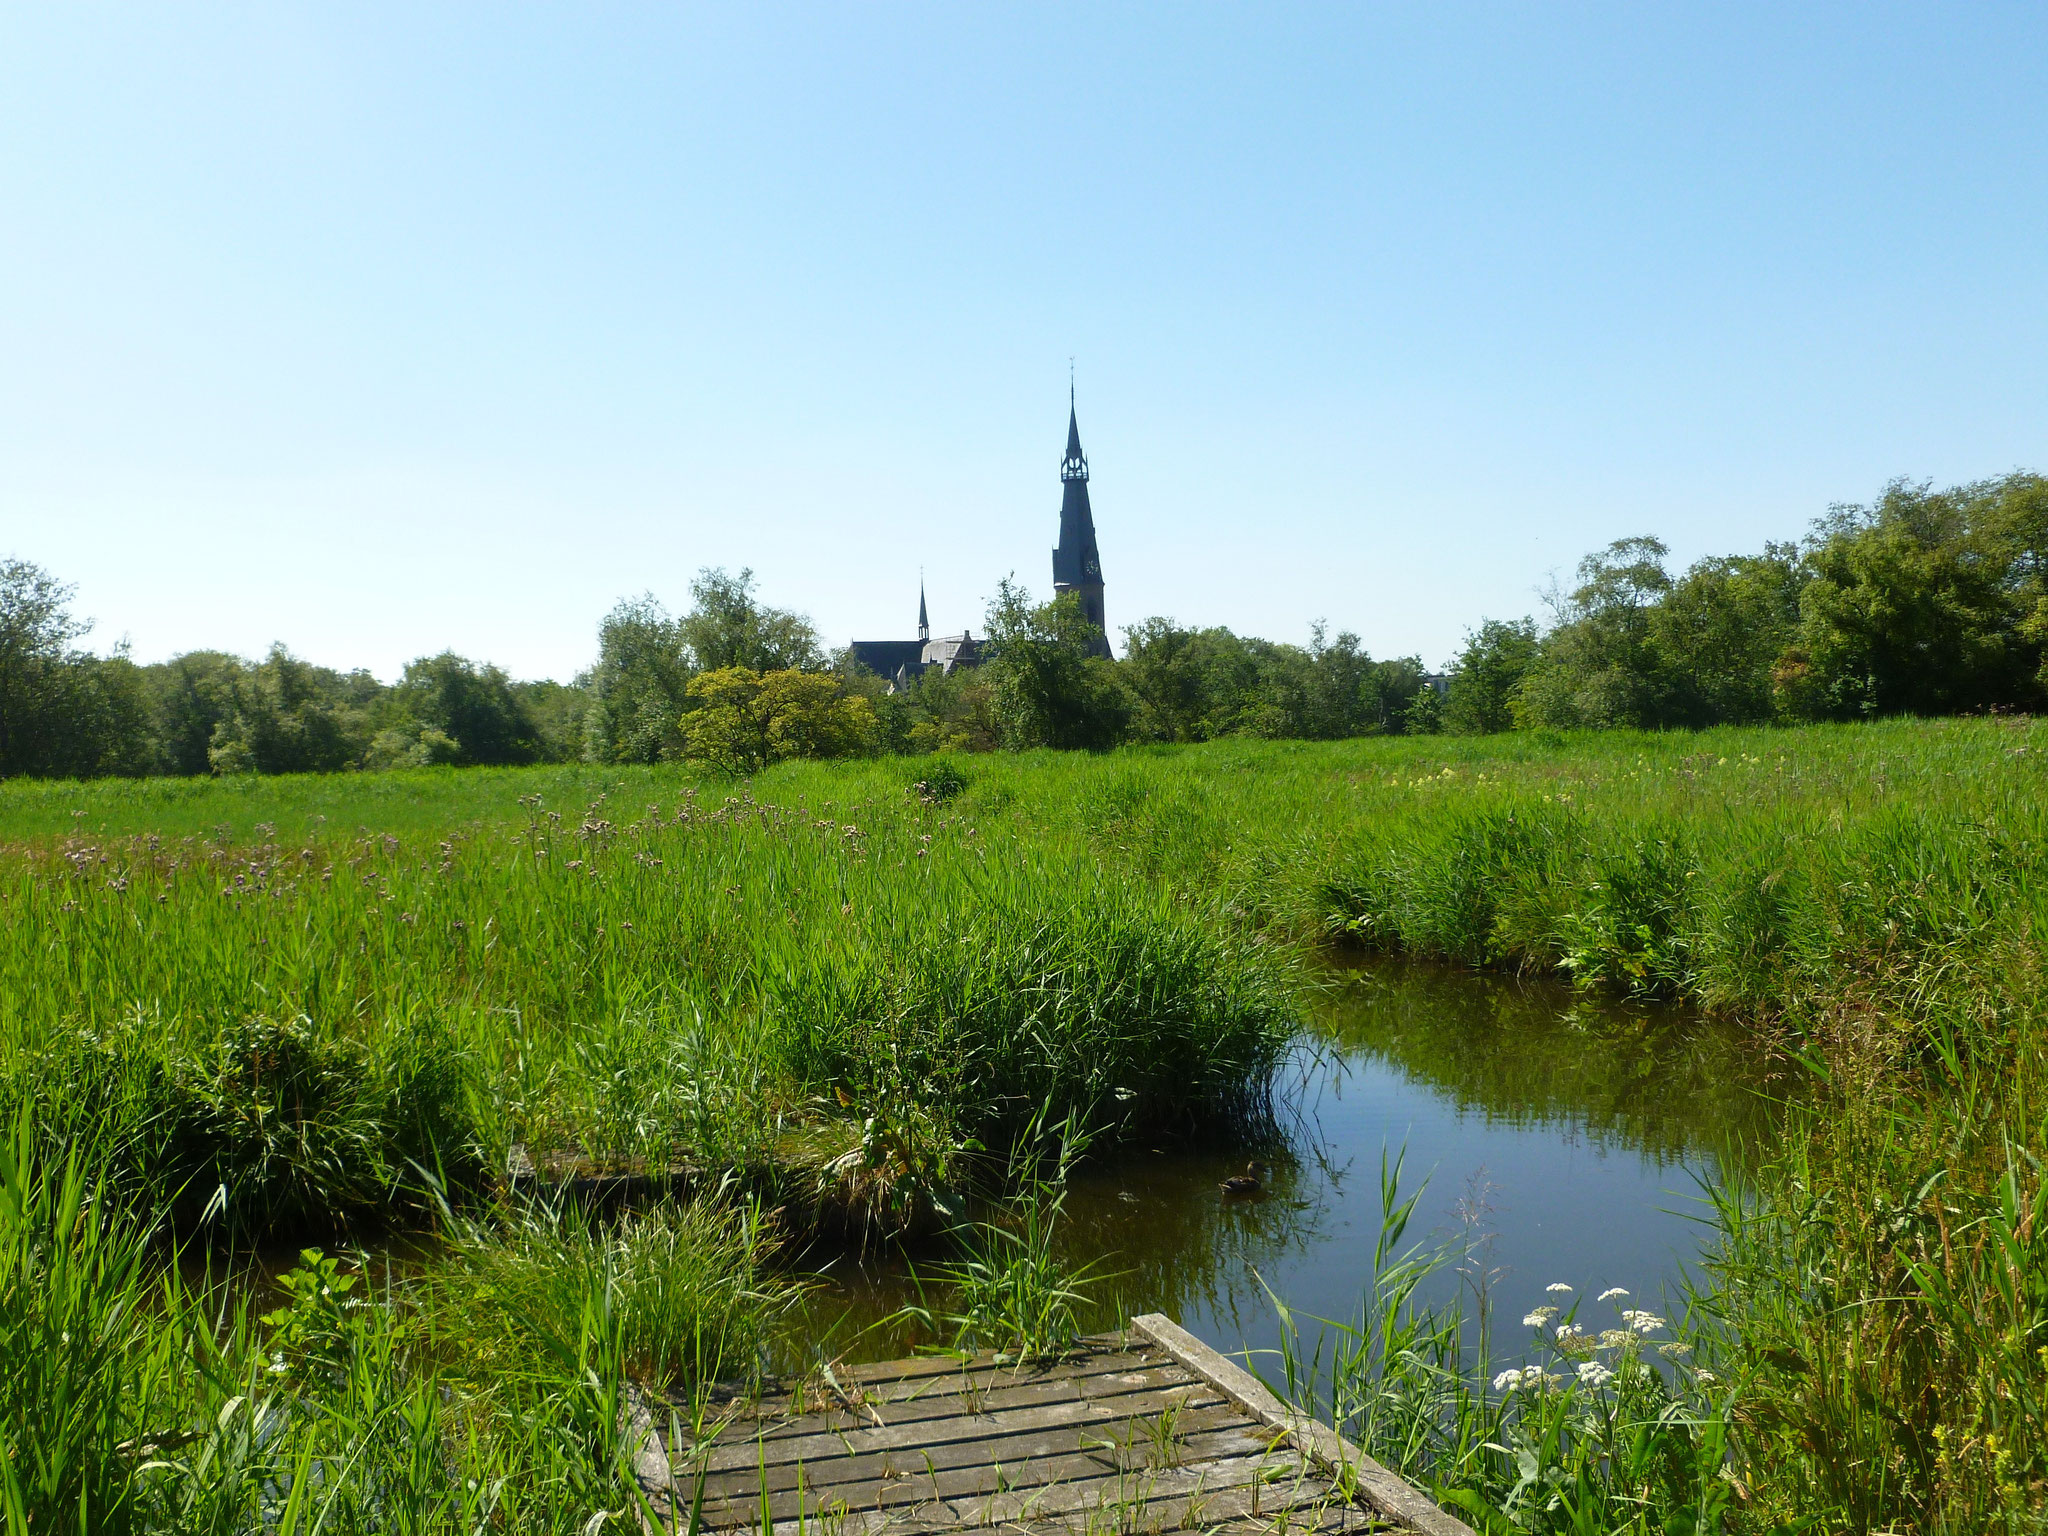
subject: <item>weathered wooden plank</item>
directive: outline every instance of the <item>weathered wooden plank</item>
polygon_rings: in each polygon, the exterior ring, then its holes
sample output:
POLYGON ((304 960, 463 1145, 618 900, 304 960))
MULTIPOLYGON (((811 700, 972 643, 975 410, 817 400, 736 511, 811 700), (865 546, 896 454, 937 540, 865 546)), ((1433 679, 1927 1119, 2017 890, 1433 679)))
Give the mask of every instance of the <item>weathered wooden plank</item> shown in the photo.
POLYGON ((799 1417, 761 1421, 743 1417, 733 1420, 725 1435, 744 1431, 748 1438, 773 1441, 819 1434, 838 1434, 852 1429, 904 1425, 932 1419, 1054 1402, 1085 1400, 1149 1388, 1168 1389, 1197 1386, 1213 1391, 1198 1377, 1175 1362, 1141 1371, 1116 1372, 1097 1377, 1063 1377, 996 1384, 928 1397, 907 1398, 894 1403, 858 1402, 799 1417))
POLYGON ((998 1366, 850 1386, 861 1400, 877 1403, 929 1400, 957 1393, 998 1389, 1007 1386, 1064 1380, 1087 1383, 1108 1376, 1152 1370, 1184 1369, 1163 1349, 1094 1354, 1084 1361, 1064 1362, 1054 1367, 998 1366))
MULTIPOLYGON (((1401 1529, 1377 1512, 1351 1504, 1297 1504, 1280 1509, 1268 1498, 1260 1506, 1264 1513, 1250 1514, 1254 1494, 1232 1489, 1201 1505, 1196 1519, 1188 1521, 1189 1506, 1179 1501, 1139 1509, 1129 1524, 1119 1528, 1131 1536, 1161 1536, 1197 1528, 1206 1536, 1372 1536, 1401 1529)), ((772 1536, 957 1536, 974 1525, 963 1526, 952 1511, 929 1507, 915 1510, 853 1511, 821 1522, 813 1516, 772 1525, 772 1536)), ((1003 1536, 1089 1536, 1091 1523, 1084 1517, 1012 1521, 1001 1526, 1003 1536)), ((727 1529, 758 1529, 752 1525, 727 1529)))
MULTIPOLYGON (((1131 1472, 1260 1454, 1299 1455, 1289 1446, 1276 1451, 1270 1427, 1243 1418, 1191 1433, 1165 1452, 1141 1435, 1128 1435, 1122 1427, 1100 1436, 1068 1432, 1016 1438, 993 1448, 984 1442, 938 1448, 949 1455, 924 1453, 894 1458, 887 1472, 877 1472, 870 1461, 865 1476, 842 1476, 843 1460, 770 1471, 767 1481, 771 1498, 792 1492, 799 1486, 821 1498, 843 1496, 853 1504, 899 1503, 909 1496, 952 1497, 962 1493, 1024 1488, 1123 1471, 1131 1472)), ((758 1504, 763 1478, 735 1472, 706 1480, 706 1502, 758 1504)))
MULTIPOLYGON (((1198 1524, 1205 1536, 1373 1536, 1398 1529, 1387 1516, 1352 1503, 1314 1504, 1275 1511, 1268 1503, 1262 1516, 1249 1514, 1252 1494, 1235 1490, 1222 1493, 1202 1511, 1204 1517, 1198 1524)), ((1011 1522, 1003 1527, 1003 1536, 1075 1536, 1086 1527, 1069 1520, 1011 1522)), ((940 1536, 940 1528, 926 1527, 915 1536, 940 1536)), ((891 1536, 913 1536, 906 1527, 892 1528, 891 1536)), ((957 1536, 958 1528, 951 1528, 951 1536, 957 1536)))
POLYGON ((964 1412, 917 1419, 907 1424, 854 1426, 793 1437, 771 1437, 728 1431, 720 1435, 703 1462, 707 1470, 717 1472, 887 1450, 908 1450, 914 1447, 965 1440, 992 1439, 1021 1430, 1099 1423, 1167 1411, 1215 1406, 1226 1400, 1207 1383, 1196 1381, 1048 1401, 1023 1400, 977 1413, 964 1412))
POLYGON ((1113 1529, 1123 1529, 1127 1520, 1146 1527, 1154 1516, 1171 1528, 1187 1522, 1206 1524, 1205 1507, 1225 1491, 1258 1488, 1265 1506, 1274 1510, 1293 1503, 1328 1500, 1328 1483, 1295 1453, 1293 1467, 1264 1454, 1205 1461, 1200 1466, 1103 1475, 1035 1488, 946 1501, 962 1525, 985 1526, 1025 1519, 1079 1515, 1108 1516, 1113 1529))
MULTIPOLYGON (((1198 1528, 1206 1536, 1371 1536, 1400 1529, 1381 1514, 1352 1504, 1322 1500, 1275 1500, 1267 1490, 1224 1490, 1193 1503, 1183 1497, 1133 1507, 1117 1529, 1131 1536, 1162 1536, 1198 1528)), ((852 1510, 822 1519, 812 1515, 772 1524, 770 1536, 957 1536, 964 1530, 983 1528, 975 1521, 962 1522, 959 1511, 949 1506, 928 1505, 910 1509, 852 1510)), ((1084 1513, 1074 1516, 1003 1522, 1003 1536, 1087 1536, 1103 1524, 1084 1513)), ((758 1530, 758 1524, 749 1522, 727 1530, 758 1530)))
POLYGON ((1146 1335, 1254 1416, 1284 1431, 1310 1456, 1344 1482, 1357 1486, 1370 1504, 1427 1536, 1476 1536, 1467 1525, 1437 1508, 1434 1502, 1397 1475, 1351 1445, 1329 1427, 1287 1407, 1248 1371, 1228 1360, 1159 1313, 1132 1318, 1133 1329, 1146 1335))
POLYGON ((1118 1377, 1132 1378, 1122 1385, 1189 1382, 1197 1379, 1164 1351, 1153 1350, 1146 1357, 1127 1353, 1103 1357, 1091 1369, 1054 1372, 1015 1371, 1007 1367, 886 1382, 877 1387, 852 1388, 844 1397, 832 1393, 829 1384, 818 1383, 799 1393, 765 1396, 743 1412, 743 1418, 768 1424, 770 1436, 828 1432, 860 1422, 903 1422, 959 1410, 947 1400, 959 1396, 985 1399, 988 1394, 1027 1390, 1056 1398, 1066 1395, 1060 1384, 1072 1382, 1083 1395, 1118 1377), (811 1406, 821 1398, 835 1398, 823 1407, 811 1406))
MULTIPOLYGON (((763 1484, 775 1491, 794 1486, 800 1474, 810 1486, 902 1478, 913 1472, 986 1464, 997 1457, 1007 1466, 1035 1458, 1118 1444, 1152 1447, 1151 1420, 1134 1416, 1093 1426, 1045 1428, 1019 1431, 1001 1438, 978 1438, 915 1448, 755 1466, 706 1474, 706 1497, 725 1498, 757 1493, 763 1484)), ((1210 1408, 1184 1411, 1175 1418, 1173 1444, 1185 1448, 1195 1437, 1232 1430, 1250 1433, 1270 1444, 1279 1433, 1252 1418, 1234 1404, 1220 1403, 1210 1408)))
MULTIPOLYGON (((1118 1511, 1117 1530, 1135 1533, 1190 1530, 1235 1532, 1242 1536, 1309 1536, 1314 1533, 1366 1533, 1398 1529, 1389 1516, 1359 1506, 1333 1491, 1324 1477, 1276 1486, 1255 1483, 1196 1495, 1175 1494, 1118 1511)), ((1035 1527, 1049 1535, 1073 1536, 1101 1523, 1097 1511, 1085 1509, 1035 1527)), ((1005 1536, 1012 1536, 1020 1523, 1005 1524, 1005 1536)))
MULTIPOLYGON (((1326 1479, 1314 1474, 1297 1454, 1299 1470, 1276 1465, 1264 1455, 1209 1462, 1197 1469, 1169 1469, 1156 1473, 1103 1476, 1029 1490, 947 1500, 929 1500, 882 1509, 830 1502, 770 1523, 774 1536, 817 1536, 821 1528, 835 1536, 905 1536, 1027 1523, 1062 1522, 1078 1515, 1089 1528, 1109 1527, 1122 1532, 1186 1530, 1244 1517, 1271 1518, 1287 1512, 1309 1512, 1293 1522, 1296 1532, 1311 1524, 1333 1500, 1326 1479)), ((706 1519, 710 1529, 759 1529, 758 1505, 728 1524, 706 1519)))
MULTIPOLYGON (((1155 1472, 1188 1471, 1265 1456, 1270 1447, 1270 1429, 1249 1424, 1200 1436, 1182 1465, 1152 1467, 1141 1448, 1134 1456, 1108 1446, 1096 1451, 1069 1443, 1056 1453, 1021 1459, 993 1458, 948 1468, 907 1467, 899 1477, 811 1484, 808 1480, 769 1492, 770 1513, 775 1520, 794 1519, 800 1510, 828 1509, 836 1505, 880 1509, 939 1501, 954 1503, 1013 1493, 1022 1496, 1035 1489, 1054 1490, 1120 1476, 1142 1481, 1155 1472)), ((704 1500, 705 1517, 717 1525, 758 1520, 761 1490, 736 1483, 724 1498, 704 1500)), ((1289 1448, 1280 1453, 1284 1461, 1303 1466, 1299 1453, 1289 1448)))
MULTIPOLYGON (((946 1354, 913 1357, 904 1360, 855 1364, 834 1368, 843 1380, 878 1383, 952 1371, 1001 1368, 994 1352, 983 1352, 969 1357, 946 1354)), ((1122 1353, 1132 1350, 1158 1352, 1158 1347, 1149 1340, 1124 1332, 1090 1337, 1082 1346, 1088 1356, 1122 1353)), ((1033 1365, 1032 1369, 1057 1369, 1066 1362, 1054 1362, 1046 1366, 1033 1365)))

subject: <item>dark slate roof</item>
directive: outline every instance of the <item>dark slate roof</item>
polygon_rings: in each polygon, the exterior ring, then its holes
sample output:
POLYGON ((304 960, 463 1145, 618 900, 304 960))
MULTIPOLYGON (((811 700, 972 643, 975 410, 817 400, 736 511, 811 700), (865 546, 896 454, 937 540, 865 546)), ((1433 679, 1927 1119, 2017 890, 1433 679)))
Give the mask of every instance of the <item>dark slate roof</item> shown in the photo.
POLYGON ((894 680, 900 674, 916 675, 922 670, 925 641, 919 639, 899 641, 851 641, 849 647, 855 659, 870 671, 887 680, 894 680))

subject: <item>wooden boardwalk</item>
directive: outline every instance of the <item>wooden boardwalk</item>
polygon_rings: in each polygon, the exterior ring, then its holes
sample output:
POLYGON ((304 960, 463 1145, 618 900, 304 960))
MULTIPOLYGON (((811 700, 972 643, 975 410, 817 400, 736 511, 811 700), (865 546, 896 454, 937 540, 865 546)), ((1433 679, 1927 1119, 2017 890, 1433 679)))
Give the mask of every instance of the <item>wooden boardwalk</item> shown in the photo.
POLYGON ((1039 1367, 933 1357, 841 1369, 796 1387, 734 1405, 693 1444, 665 1448, 655 1440, 641 1461, 642 1479, 669 1520, 687 1530, 694 1507, 702 1530, 789 1536, 920 1536, 999 1528, 1025 1536, 1128 1536, 1171 1531, 1332 1536, 1395 1531, 1471 1536, 1468 1528, 1324 1427, 1293 1414, 1249 1375, 1159 1315, 1136 1318, 1129 1333, 1092 1340, 1074 1359, 1039 1367))

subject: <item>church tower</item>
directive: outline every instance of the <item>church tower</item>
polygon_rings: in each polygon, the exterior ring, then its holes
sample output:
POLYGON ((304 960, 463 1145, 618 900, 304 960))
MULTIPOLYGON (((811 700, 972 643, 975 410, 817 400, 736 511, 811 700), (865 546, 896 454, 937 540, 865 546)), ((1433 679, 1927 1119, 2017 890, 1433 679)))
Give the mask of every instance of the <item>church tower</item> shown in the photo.
POLYGON ((1080 444, 1073 392, 1070 384, 1070 419, 1067 445, 1060 471, 1063 489, 1059 543, 1053 552, 1053 581, 1055 594, 1078 593, 1085 616, 1098 630, 1097 652, 1106 657, 1111 654, 1107 636, 1102 573, 1088 490, 1089 469, 1080 444))

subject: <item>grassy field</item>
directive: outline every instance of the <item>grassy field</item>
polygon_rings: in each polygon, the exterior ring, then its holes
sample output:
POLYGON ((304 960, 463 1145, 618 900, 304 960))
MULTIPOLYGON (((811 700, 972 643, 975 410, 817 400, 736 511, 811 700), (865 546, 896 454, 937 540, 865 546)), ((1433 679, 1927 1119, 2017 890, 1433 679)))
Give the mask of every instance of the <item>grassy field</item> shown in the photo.
MULTIPOLYGON (((875 1240, 942 1224, 963 1194, 1014 1189, 1055 1121, 1094 1137, 1256 1127, 1267 1068, 1298 1018, 1302 945, 1335 942, 1571 976, 1582 985, 1694 1001, 1805 1052, 1825 1078, 1781 1158, 1728 1198, 1720 1279, 1695 1320, 1733 1394, 1719 1412, 1737 1496, 1701 1501, 1694 1468, 1634 1492, 1603 1472, 1612 1509, 1720 1509, 1740 1525, 1813 1514, 1824 1528, 2015 1529, 2044 1502, 2048 1273, 2037 1093, 2048 892, 2048 728, 1984 719, 1776 731, 1257 743, 1075 755, 783 765, 742 787, 666 769, 437 770, 321 778, 0 784, 0 1104, 16 1126, 0 1281, 8 1436, 56 1391, 36 1350, 76 1330, 108 1337, 62 1391, 81 1423, 37 1478, 9 1444, 16 1507, 51 1512, 87 1499, 160 1527, 174 1486, 224 1500, 209 1529, 246 1528, 278 1496, 411 1500, 421 1527, 569 1525, 630 1504, 615 1411, 632 1381, 686 1386, 742 1362, 785 1300, 777 1244, 875 1240), (148 1258, 165 1233, 64 1217, 101 1183, 194 1243, 333 1239, 392 1222, 436 1231, 450 1256, 434 1284, 326 1297, 317 1265, 276 1322, 227 1317, 148 1258), (541 1167, 655 1173, 695 1197, 602 1227, 493 1202, 514 1147, 541 1167), (324 1465, 348 1443, 361 1480, 293 1479, 266 1456, 324 1465), (134 1445, 205 1422, 159 1460, 183 1472, 141 1474, 134 1445), (266 1402, 279 1418, 231 1454, 228 1422, 266 1402), (540 1493, 521 1512, 480 1501, 494 1480, 540 1493), (138 1310, 121 1287, 171 1286, 138 1310), (434 1467, 470 1469, 437 1494, 434 1467)), ((1416 1433, 1413 1414, 1393 1454, 1417 1476, 1493 1509, 1532 1506, 1480 1441, 1416 1433)), ((1521 1528, 1573 1529, 1557 1506, 1521 1528)))

